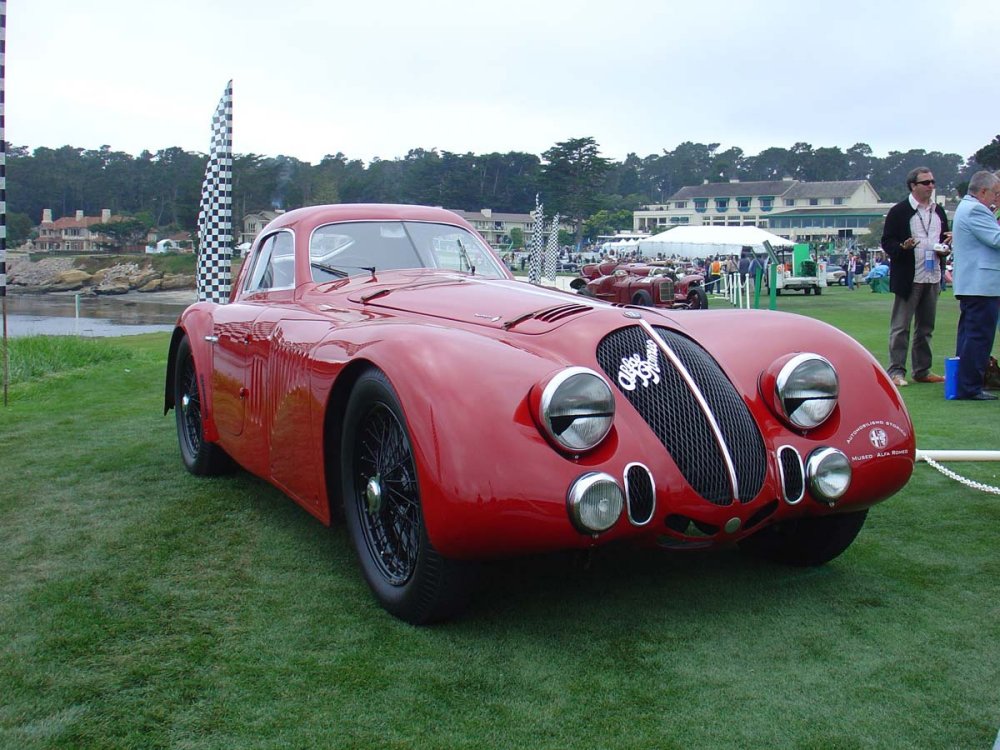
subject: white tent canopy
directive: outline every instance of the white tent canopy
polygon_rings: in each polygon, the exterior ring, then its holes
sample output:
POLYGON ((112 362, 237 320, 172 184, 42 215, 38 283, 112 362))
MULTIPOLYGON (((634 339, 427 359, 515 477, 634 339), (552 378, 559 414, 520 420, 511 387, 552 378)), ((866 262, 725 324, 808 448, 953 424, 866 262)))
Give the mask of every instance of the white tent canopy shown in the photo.
POLYGON ((732 227, 724 226, 695 226, 693 227, 678 227, 642 240, 638 244, 641 254, 648 257, 654 257, 660 254, 667 256, 675 255, 690 258, 700 258, 712 255, 740 255, 742 247, 751 246, 756 254, 764 254, 763 241, 769 241, 774 248, 781 246, 791 247, 795 243, 757 227, 749 226, 732 227))

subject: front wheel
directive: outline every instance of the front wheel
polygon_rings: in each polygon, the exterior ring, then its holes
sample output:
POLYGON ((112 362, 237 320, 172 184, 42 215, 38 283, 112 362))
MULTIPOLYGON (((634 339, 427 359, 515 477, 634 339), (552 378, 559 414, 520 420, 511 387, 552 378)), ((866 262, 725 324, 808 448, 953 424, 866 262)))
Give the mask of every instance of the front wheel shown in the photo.
POLYGON ((646 290, 639 290, 632 296, 631 303, 632 305, 641 306, 652 306, 653 302, 651 295, 646 290))
POLYGON ((707 309, 708 305, 708 298, 704 289, 700 287, 697 287, 690 289, 687 295, 688 308, 693 310, 698 309, 707 309))
POLYGON ((857 536, 864 524, 868 510, 793 520, 774 524, 739 542, 741 551, 759 558, 778 563, 802 567, 819 566, 837 557, 847 549, 857 536))
POLYGON ((383 372, 373 368, 362 374, 353 388, 344 418, 341 464, 344 511, 347 527, 365 579, 381 606, 397 617, 416 626, 451 617, 464 607, 472 584, 472 565, 444 558, 434 548, 427 534, 423 518, 420 485, 405 419, 396 393, 383 372))
POLYGON ((183 463, 191 474, 206 476, 222 474, 233 469, 233 464, 221 447, 204 439, 203 426, 203 403, 199 387, 198 374, 189 340, 186 336, 180 341, 176 354, 174 374, 174 406, 179 445, 183 463))

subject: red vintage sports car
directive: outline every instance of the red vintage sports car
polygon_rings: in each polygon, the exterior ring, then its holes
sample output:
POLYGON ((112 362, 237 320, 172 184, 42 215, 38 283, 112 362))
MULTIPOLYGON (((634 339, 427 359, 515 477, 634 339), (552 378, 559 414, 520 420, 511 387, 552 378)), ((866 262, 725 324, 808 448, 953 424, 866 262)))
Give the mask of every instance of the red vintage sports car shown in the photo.
POLYGON ((580 277, 570 282, 570 287, 581 294, 614 303, 675 309, 707 309, 708 299, 704 286, 704 276, 700 274, 678 272, 671 268, 663 265, 640 263, 620 263, 616 261, 605 261, 600 263, 583 265, 580 277))
POLYGON ((261 232, 235 281, 229 304, 197 303, 183 311, 170 342, 164 408, 175 410, 182 463, 196 475, 216 474, 236 464, 272 483, 327 525, 342 512, 368 584, 384 609, 411 623, 433 622, 461 610, 478 560, 543 551, 581 549, 627 540, 681 551, 737 543, 748 553, 795 565, 821 565, 844 551, 862 528, 869 507, 903 488, 914 464, 914 431, 900 396, 871 355, 846 334, 809 318, 768 311, 708 311, 695 315, 607 303, 517 281, 467 222, 443 209, 390 205, 334 205, 300 209, 283 214, 261 232))

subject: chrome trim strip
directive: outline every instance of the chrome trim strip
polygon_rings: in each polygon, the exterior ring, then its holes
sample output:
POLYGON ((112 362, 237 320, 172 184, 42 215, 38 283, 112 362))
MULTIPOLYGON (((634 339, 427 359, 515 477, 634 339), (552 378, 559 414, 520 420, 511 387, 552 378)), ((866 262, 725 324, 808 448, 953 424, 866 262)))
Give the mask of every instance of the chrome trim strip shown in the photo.
POLYGON ((783 445, 778 447, 776 454, 780 482, 782 490, 782 496, 786 503, 790 505, 797 505, 803 498, 805 493, 806 481, 805 469, 801 455, 793 446, 787 445, 783 445), (790 450, 795 456, 798 462, 800 472, 802 488, 798 497, 794 499, 788 497, 786 491, 786 479, 781 455, 784 450, 790 450))
POLYGON ((739 503, 738 481, 734 464, 720 428, 703 394, 698 387, 690 373, 677 356, 657 333, 650 323, 644 319, 637 322, 656 344, 663 354, 670 360, 690 389, 703 413, 708 421, 717 445, 720 450, 729 476, 733 502, 739 503))

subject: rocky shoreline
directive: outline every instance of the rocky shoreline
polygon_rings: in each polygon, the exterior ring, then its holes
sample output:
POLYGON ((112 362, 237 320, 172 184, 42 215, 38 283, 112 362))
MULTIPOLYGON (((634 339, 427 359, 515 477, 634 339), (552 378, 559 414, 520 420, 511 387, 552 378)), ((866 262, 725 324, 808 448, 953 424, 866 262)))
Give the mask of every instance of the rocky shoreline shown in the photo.
POLYGON ((74 257, 48 257, 33 262, 26 253, 10 253, 7 257, 7 291, 11 294, 38 294, 60 292, 71 292, 87 295, 123 295, 133 292, 143 293, 168 292, 189 292, 194 296, 195 280, 194 275, 161 273, 140 260, 115 263, 92 274, 78 267, 74 257))

